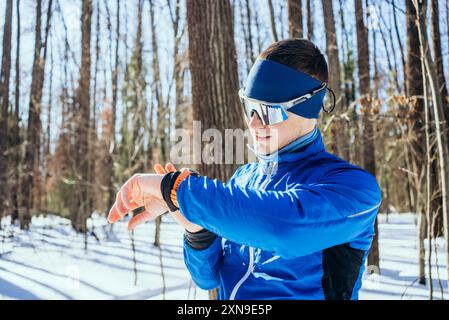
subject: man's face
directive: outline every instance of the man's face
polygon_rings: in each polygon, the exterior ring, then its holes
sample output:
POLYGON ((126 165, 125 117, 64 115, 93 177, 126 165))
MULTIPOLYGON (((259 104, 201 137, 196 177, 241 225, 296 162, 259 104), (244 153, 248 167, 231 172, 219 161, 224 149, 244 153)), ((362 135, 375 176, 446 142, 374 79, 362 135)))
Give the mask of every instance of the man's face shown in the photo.
POLYGON ((318 121, 315 119, 308 119, 289 112, 287 112, 288 115, 288 119, 282 122, 271 125, 264 125, 256 113, 254 113, 250 119, 246 120, 255 144, 256 151, 261 154, 270 154, 280 149, 300 137, 312 131, 318 121))

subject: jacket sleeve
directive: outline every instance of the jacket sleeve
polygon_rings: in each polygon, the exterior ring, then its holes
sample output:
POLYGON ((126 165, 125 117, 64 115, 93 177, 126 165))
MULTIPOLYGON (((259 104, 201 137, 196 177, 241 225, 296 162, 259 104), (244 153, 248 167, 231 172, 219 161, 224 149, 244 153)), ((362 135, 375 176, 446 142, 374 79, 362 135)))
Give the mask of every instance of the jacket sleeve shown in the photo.
MULTIPOLYGON (((207 290, 215 288, 220 285, 219 269, 222 262, 223 255, 221 243, 223 239, 218 235, 209 247, 200 250, 193 248, 188 242, 185 235, 184 237, 183 246, 184 261, 186 266, 189 271, 194 282, 202 289, 207 290)), ((231 181, 237 176, 244 166, 238 168, 229 181, 231 181)))
POLYGON ((185 264, 190 273, 193 280, 201 289, 208 290, 218 287, 220 283, 219 272, 219 268, 222 261, 222 256, 221 237, 217 236, 213 243, 208 247, 204 249, 195 249, 189 245, 184 236, 184 246, 183 251, 185 264))
POLYGON ((309 254, 323 249, 355 240, 359 235, 374 234, 374 223, 380 203, 381 193, 375 178, 367 172, 358 168, 344 170, 335 170, 316 183, 306 184, 298 184, 290 189, 281 191, 269 190, 265 191, 240 186, 232 181, 225 184, 216 179, 190 176, 179 185, 177 192, 177 196, 180 209, 187 219, 231 241, 269 251, 284 258, 292 258, 309 254))

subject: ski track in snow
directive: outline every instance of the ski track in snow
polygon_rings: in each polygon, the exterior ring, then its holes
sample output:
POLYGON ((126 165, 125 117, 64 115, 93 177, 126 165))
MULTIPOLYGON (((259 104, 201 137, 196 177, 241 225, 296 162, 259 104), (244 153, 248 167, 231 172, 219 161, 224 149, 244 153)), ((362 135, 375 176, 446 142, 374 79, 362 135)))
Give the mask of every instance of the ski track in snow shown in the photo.
MULTIPOLYGON (((76 234, 72 229, 68 220, 53 215, 33 217, 30 232, 21 231, 17 226, 11 226, 8 218, 3 219, 0 234, 0 299, 195 299, 208 299, 207 292, 195 286, 184 264, 182 249, 182 227, 178 226, 169 215, 164 216, 161 231, 161 248, 154 246, 154 223, 148 223, 137 228, 134 233, 134 242, 136 247, 137 281, 136 286, 131 245, 131 235, 127 230, 127 221, 118 222, 111 228, 105 218, 95 215, 87 222, 100 240, 89 234, 87 251, 84 250, 84 235, 76 234), (160 258, 161 251, 165 282, 165 289, 162 285, 160 258)), ((360 292, 360 299, 428 299, 428 287, 417 283, 418 268, 417 240, 414 214, 390 214, 388 218, 384 215, 379 215, 381 268, 380 275, 375 273, 369 277, 365 271, 363 287, 360 292)), ((440 299, 441 295, 437 273, 439 271, 444 291, 444 299, 448 298, 443 239, 438 239, 438 271, 433 257, 434 298, 440 299)))

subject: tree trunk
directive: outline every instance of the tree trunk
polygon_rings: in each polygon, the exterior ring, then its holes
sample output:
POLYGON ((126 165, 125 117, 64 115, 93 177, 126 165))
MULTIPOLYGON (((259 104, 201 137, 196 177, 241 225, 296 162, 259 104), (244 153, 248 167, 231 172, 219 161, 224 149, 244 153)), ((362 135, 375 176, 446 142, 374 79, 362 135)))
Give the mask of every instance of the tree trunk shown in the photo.
MULTIPOLYGON (((336 112, 341 115, 347 111, 345 107, 344 96, 342 93, 341 77, 341 73, 337 40, 332 1, 322 0, 323 13, 326 33, 326 53, 328 57, 329 73, 329 87, 334 90, 336 97, 336 112)), ((331 125, 331 131, 332 141, 331 150, 344 159, 349 160, 349 137, 347 134, 347 128, 346 121, 338 116, 337 116, 331 125)))
MULTIPOLYGON (((107 187, 107 208, 109 209, 113 204, 115 200, 115 195, 116 191, 114 187, 114 170, 113 166, 114 162, 114 156, 116 144, 115 134, 116 128, 117 100, 118 86, 119 51, 120 37, 120 0, 116 0, 116 24, 115 47, 115 64, 112 73, 111 85, 112 87, 112 102, 111 106, 112 110, 110 117, 110 122, 111 134, 107 144, 108 149, 106 159, 106 165, 108 174, 107 187)), ((108 26, 110 37, 112 32, 110 23, 108 23, 108 26)), ((110 18, 108 15, 108 22, 110 18)), ((110 39, 111 43, 113 41, 110 39)))
MULTIPOLYGON (((184 95, 184 75, 186 67, 186 55, 181 52, 181 42, 185 30, 186 30, 185 26, 181 26, 181 17, 180 10, 181 4, 180 0, 175 0, 175 4, 174 13, 171 13, 173 32, 173 46, 174 44, 173 55, 174 66, 173 73, 173 77, 175 84, 175 128, 183 128, 190 117, 186 116, 189 112, 190 106, 186 102, 184 95)), ((171 1, 167 0, 169 9, 171 6, 171 1)))
MULTIPOLYGON (((364 12, 362 0, 355 0, 355 14, 357 34, 358 60, 359 84, 361 97, 360 101, 363 115, 363 124, 364 128, 363 133, 363 160, 365 169, 369 171, 374 176, 376 176, 374 139, 374 133, 372 115, 370 77, 369 55, 368 40, 368 30, 364 23, 364 12)), ((376 231, 368 258, 368 265, 379 267, 379 257, 378 234, 377 218, 376 218, 374 230, 376 231)))
POLYGON ((34 57, 32 73, 30 99, 28 117, 28 125, 27 129, 25 155, 23 174, 21 179, 20 206, 19 211, 20 227, 27 230, 31 221, 31 214, 30 209, 34 206, 33 197, 33 190, 39 169, 40 141, 42 129, 41 120, 41 107, 45 65, 46 61, 47 41, 49 32, 52 7, 52 0, 49 0, 48 5, 46 26, 45 39, 44 44, 42 41, 41 33, 42 15, 42 0, 37 0, 36 9, 35 38, 34 57), (41 52, 44 48, 43 56, 41 52))
MULTIPOLYGON (((343 0, 339 0, 339 12, 342 36, 342 43, 341 50, 343 58, 343 66, 344 102, 346 106, 352 105, 355 100, 355 87, 354 72, 355 64, 353 56, 352 46, 350 44, 349 35, 347 29, 343 10, 344 10, 343 0)), ((358 115, 354 106, 350 109, 348 109, 348 118, 346 126, 348 131, 347 134, 349 137, 354 136, 354 143, 349 146, 348 154, 350 162, 357 163, 357 158, 360 142, 358 128, 358 115)))
MULTIPOLYGON (((245 13, 243 9, 243 0, 238 0, 239 4, 240 20, 241 25, 241 29, 243 34, 245 46, 245 52, 246 58, 245 60, 246 68, 243 73, 248 73, 252 65, 252 64, 248 56, 249 50, 249 43, 251 40, 248 36, 248 35, 245 22, 245 13)), ((236 10, 236 9, 237 8, 233 9, 236 10)))
POLYGON ((270 23, 271 27, 272 39, 274 42, 278 41, 278 37, 276 27, 275 15, 273 5, 272 0, 267 0, 268 2, 269 11, 270 17, 270 23))
POLYGON ((75 100, 76 106, 76 110, 77 158, 76 166, 77 178, 76 195, 77 199, 76 204, 72 209, 71 216, 72 224, 78 232, 87 232, 86 220, 90 212, 90 188, 88 171, 90 166, 88 154, 89 150, 90 111, 90 90, 91 68, 91 42, 92 0, 83 0, 82 5, 82 22, 81 26, 82 38, 82 45, 80 73, 79 81, 75 100))
MULTIPOLYGON (((189 62, 191 74, 193 118, 200 121, 203 129, 215 128, 221 131, 224 137, 224 129, 243 129, 243 119, 239 103, 238 92, 239 87, 235 46, 231 6, 229 0, 206 1, 198 0, 187 0, 187 18, 189 42, 189 62)), ((207 164, 201 163, 198 168, 200 173, 224 181, 230 177, 236 168, 236 165, 214 164, 207 164)), ((216 291, 210 293, 212 298, 216 296, 216 291)), ((207 143, 203 143, 202 150, 207 147, 207 143)))
POLYGON ((437 74, 438 86, 438 90, 441 94, 443 106, 444 113, 443 115, 447 125, 449 122, 449 99, 447 86, 444 73, 444 62, 442 52, 441 37, 439 25, 440 20, 439 17, 439 0, 431 0, 431 26, 433 55, 437 74))
POLYGON ((15 105, 13 131, 13 142, 12 142, 14 149, 14 182, 12 186, 12 205, 11 224, 14 224, 19 218, 19 207, 18 196, 20 189, 20 178, 19 174, 20 156, 20 125, 19 121, 20 111, 20 41, 21 30, 20 23, 20 0, 16 0, 16 21, 17 25, 16 38, 16 50, 15 73, 15 105))
POLYGON ((302 38, 303 36, 303 28, 302 5, 302 0, 288 0, 287 5, 288 3, 288 13, 289 33, 289 37, 292 38, 302 38))
POLYGON ((425 264, 426 264, 425 257, 425 239, 427 235, 427 222, 426 215, 422 213, 418 213, 418 243, 419 265, 418 283, 422 285, 426 285, 425 264))
MULTIPOLYGON (((100 71, 99 66, 101 49, 100 48, 100 2, 98 2, 96 7, 95 40, 95 60, 93 80, 93 92, 91 96, 91 104, 92 108, 91 113, 91 121, 89 135, 89 180, 89 184, 92 185, 95 183, 96 169, 96 160, 99 156, 100 145, 99 144, 97 132, 97 103, 98 81, 98 75, 100 71)), ((92 188, 91 193, 89 206, 92 210, 97 208, 98 188, 92 188)), ((94 233, 92 229, 90 233, 94 233)))
MULTIPOLYGON (((150 6, 151 43, 153 53, 152 58, 153 84, 152 90, 157 102, 157 118, 156 137, 159 141, 152 139, 151 145, 158 141, 159 150, 160 150, 159 155, 154 161, 165 163, 168 159, 168 152, 167 129, 169 129, 168 125, 167 116, 169 116, 168 110, 168 106, 165 106, 162 93, 162 87, 160 73, 159 52, 154 10, 154 5, 153 0, 149 0, 150 6)), ((154 245, 158 247, 160 246, 160 228, 162 220, 161 215, 155 219, 155 234, 154 245)))
POLYGON ((243 33, 245 45, 245 56, 246 68, 245 73, 249 72, 251 67, 254 62, 254 52, 252 42, 253 37, 252 35, 251 12, 250 3, 249 5, 249 0, 239 0, 239 7, 240 15, 241 29, 243 33))
POLYGON ((51 157, 50 148, 51 135, 52 121, 52 115, 53 93, 53 85, 54 65, 54 61, 53 50, 51 47, 50 56, 50 70, 48 90, 47 117, 46 130, 44 139, 45 143, 44 142, 43 167, 43 171, 42 178, 43 176, 42 187, 44 191, 42 196, 44 201, 43 206, 38 207, 48 209, 48 195, 45 191, 45 187, 48 179, 51 175, 49 167, 51 157))
POLYGON ((417 13, 415 16, 419 39, 421 53, 429 83, 430 90, 432 97, 432 103, 434 111, 436 135, 437 140, 439 164, 441 184, 443 221, 444 229, 445 246, 446 256, 446 271, 449 276, 449 197, 448 193, 449 175, 449 169, 447 165, 447 159, 449 159, 448 138, 446 134, 442 134, 447 131, 447 124, 443 121, 444 109, 442 98, 438 86, 438 77, 435 65, 432 59, 427 39, 427 34, 425 24, 425 1, 424 3, 413 0, 414 8, 417 13))
MULTIPOLYGON (((438 89, 441 94, 444 113, 442 117, 446 122, 446 126, 449 122, 449 97, 444 72, 443 58, 442 54, 441 37, 439 25, 439 0, 431 0, 431 26, 432 42, 433 54, 437 75, 438 89)), ((432 207, 431 211, 435 213, 436 212, 435 224, 433 228, 434 233, 437 237, 442 235, 441 231, 443 230, 443 219, 441 210, 437 210, 442 206, 442 199, 439 194, 432 197, 432 207)), ((438 175, 436 172, 438 169, 437 159, 432 159, 432 176, 433 186, 432 195, 438 191, 438 175)), ((436 145, 432 149, 437 150, 436 145)), ((433 127, 431 131, 433 134, 433 127)))
POLYGON ((391 4, 393 9, 393 15, 395 30, 396 37, 398 42, 400 54, 401 54, 402 67, 404 76, 404 91, 406 94, 407 90, 407 81, 406 62, 405 57, 404 50, 400 34, 397 20, 396 9, 395 0, 392 0, 391 4))
MULTIPOLYGON (((422 176, 422 165, 425 161, 425 152, 424 148, 425 144, 424 135, 424 124, 423 75, 421 65, 421 56, 418 30, 416 25, 417 15, 414 7, 412 1, 405 1, 406 5, 407 39, 406 80, 407 96, 409 100, 409 113, 407 127, 408 132, 407 137, 409 144, 409 155, 405 155, 410 158, 410 168, 413 173, 412 179, 413 197, 414 209, 419 216, 425 216, 423 202, 425 201, 421 201, 423 193, 420 176, 422 176)), ((420 275, 425 274, 425 270, 420 269, 425 267, 424 257, 421 253, 419 256, 420 275)))
MULTIPOLYGON (((424 123, 425 133, 425 145, 426 155, 425 160, 426 168, 425 170, 426 174, 426 178, 425 203, 425 207, 426 231, 428 242, 428 256, 427 263, 428 267, 429 289, 429 299, 432 300, 433 292, 433 287, 431 267, 432 247, 432 236, 431 232, 432 226, 431 212, 432 208, 432 203, 431 199, 432 191, 431 168, 432 162, 432 157, 431 153, 432 151, 430 139, 429 109, 428 106, 428 97, 427 80, 425 74, 425 66, 422 60, 421 66, 422 68, 422 72, 424 76, 423 80, 424 102, 425 119, 424 123)), ((425 255, 425 249, 421 249, 422 258, 424 259, 425 255)), ((420 273, 420 281, 423 280, 420 273)), ((425 56, 421 52, 421 57, 425 56)), ((424 284, 425 282, 425 276, 424 278, 424 284)))
MULTIPOLYGON (((39 210, 43 207, 42 202, 45 195, 44 188, 44 179, 45 170, 41 171, 41 167, 45 167, 45 162, 44 155, 46 142, 45 141, 45 134, 38 138, 43 142, 42 148, 39 148, 37 152, 37 157, 38 159, 34 170, 33 186, 34 184, 33 199, 33 209, 39 210)), ((48 3, 46 15, 46 22, 44 38, 43 45, 43 61, 47 61, 48 44, 48 40, 50 31, 50 23, 53 10, 52 4, 52 0, 49 0, 48 3)), ((41 100, 42 100, 44 84, 45 70, 45 66, 40 74, 41 78, 39 82, 41 85, 41 100)))
POLYGON ((0 230, 1 228, 1 220, 5 209, 10 206, 8 202, 9 195, 8 166, 9 158, 6 153, 8 146, 8 126, 9 104, 9 88, 11 65, 11 49, 12 27, 13 4, 12 0, 8 0, 6 5, 4 29, 3 34, 3 47, 0 80, 0 105, 1 109, 0 128, 0 230))
POLYGON ((313 19, 313 14, 314 10, 313 7, 313 3, 311 0, 307 0, 306 6, 307 8, 307 37, 311 42, 313 39, 314 32, 313 19))
MULTIPOLYGON (((259 52, 259 54, 262 50, 262 37, 261 35, 262 29, 258 10, 255 10, 254 13, 254 22, 256 30, 257 36, 257 52, 259 52)), ((254 0, 257 1, 259 0, 254 0)))
POLYGON ((250 0, 245 0, 246 5, 247 21, 248 38, 247 40, 249 52, 248 53, 248 57, 252 64, 255 60, 252 38, 253 40, 252 23, 252 16, 251 7, 249 1, 250 0))
POLYGON ((142 37, 142 22, 143 0, 139 0, 137 4, 137 25, 134 49, 130 64, 132 65, 131 79, 132 87, 131 100, 133 108, 131 125, 132 137, 131 148, 131 157, 129 165, 132 169, 131 174, 144 171, 144 156, 143 158, 144 142, 144 134, 141 129, 146 127, 146 125, 142 118, 146 111, 145 109, 146 101, 144 97, 145 89, 145 83, 143 71, 143 61, 142 52, 143 48, 142 37))

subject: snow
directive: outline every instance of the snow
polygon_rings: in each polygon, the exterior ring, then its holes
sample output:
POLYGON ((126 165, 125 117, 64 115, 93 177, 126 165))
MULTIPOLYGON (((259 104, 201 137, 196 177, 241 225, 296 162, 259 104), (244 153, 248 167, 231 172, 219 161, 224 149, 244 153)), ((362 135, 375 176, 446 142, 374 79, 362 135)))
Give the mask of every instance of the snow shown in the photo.
POLYGON ((92 236, 88 236, 88 250, 84 250, 84 236, 73 231, 69 220, 50 215, 45 218, 41 216, 33 218, 30 231, 26 232, 19 230, 18 226, 11 227, 7 218, 2 224, 6 234, 0 242, 0 299, 163 299, 182 299, 207 298, 207 292, 195 288, 183 261, 182 244, 182 228, 173 221, 170 216, 164 216, 161 231, 161 249, 153 245, 155 227, 153 222, 137 228, 134 233, 134 242, 136 250, 137 272, 137 284, 135 284, 131 234, 127 230, 127 221, 119 222, 114 225, 112 230, 105 218, 96 216, 93 220, 94 231, 99 241, 92 236), (161 254, 165 284, 165 296, 162 291, 163 285, 160 258, 161 254))
MULTIPOLYGON (((135 280, 131 236, 126 227, 127 221, 118 222, 111 228, 104 217, 95 214, 88 222, 98 239, 90 234, 87 239, 87 252, 84 248, 85 237, 72 231, 69 220, 53 215, 34 217, 29 232, 21 231, 17 225, 11 226, 7 217, 2 222, 3 229, 0 233, 0 299, 208 299, 208 293, 194 285, 184 264, 182 250, 182 228, 175 223, 169 215, 163 217, 160 248, 153 245, 155 226, 153 222, 137 227, 134 233, 134 242, 136 250, 137 284, 135 280), (163 268, 163 278, 161 274, 161 260, 163 268)), ((360 293, 360 299, 428 299, 428 288, 416 282, 418 271, 416 230, 414 214, 390 214, 387 223, 385 215, 380 215, 379 221, 381 266, 380 275, 376 274, 369 276, 365 273, 364 285, 360 293)), ((433 256, 434 298, 441 298, 437 273, 439 271, 446 299, 448 297, 443 240, 438 238, 438 271, 435 262, 435 253, 433 256)))
MULTIPOLYGON (((414 300, 421 299, 429 299, 429 290, 428 286, 418 284, 418 248, 416 219, 416 215, 412 214, 390 214, 387 221, 387 216, 383 214, 379 216, 379 250, 381 259, 380 264, 380 275, 376 274, 370 278, 365 271, 363 286, 359 298, 364 299, 381 300, 394 299, 414 300)), ((432 256, 433 299, 442 299, 440 285, 440 281, 443 289, 444 299, 449 299, 447 284, 447 278, 444 248, 444 239, 438 238, 436 242, 431 245, 437 248, 437 255, 433 251, 432 256)), ((428 243, 426 239, 425 246, 427 251, 428 243)), ((425 259, 427 263, 427 253, 425 259)), ((428 271, 426 266, 426 276, 428 271)))

